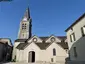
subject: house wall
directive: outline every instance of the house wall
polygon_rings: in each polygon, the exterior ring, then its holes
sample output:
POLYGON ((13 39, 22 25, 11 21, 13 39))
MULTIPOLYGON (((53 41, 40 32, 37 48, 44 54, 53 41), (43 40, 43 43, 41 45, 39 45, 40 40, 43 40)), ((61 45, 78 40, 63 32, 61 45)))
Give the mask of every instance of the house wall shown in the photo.
POLYGON ((16 58, 16 62, 22 61, 23 63, 24 57, 24 51, 22 50, 17 49, 16 52, 17 50, 16 58))
POLYGON ((16 47, 19 46, 17 45, 21 43, 19 42, 15 42, 14 45, 12 55, 12 60, 14 60, 16 55, 17 55, 18 51, 16 47))
POLYGON ((74 26, 71 28, 74 30, 69 29, 67 32, 67 37, 69 49, 70 53, 69 51, 70 55, 70 59, 72 60, 85 61, 85 50, 84 52, 85 44, 85 40, 83 36, 82 38, 81 27, 83 27, 85 24, 85 16, 84 18, 79 21, 81 22, 79 22, 74 26), (72 42, 70 40, 70 36, 74 31, 76 40, 72 42), (73 47, 76 47, 77 57, 74 57, 74 52, 73 47))
POLYGON ((66 51, 62 48, 60 48, 62 47, 56 44, 57 43, 53 43, 45 50, 41 50, 35 43, 31 43, 31 44, 27 46, 24 50, 24 54, 23 51, 21 52, 18 51, 18 57, 17 55, 18 61, 22 62, 20 61, 27 62, 28 62, 29 53, 30 51, 34 51, 35 53, 35 62, 42 62, 46 61, 47 62, 51 62, 51 59, 52 57, 54 61, 53 62, 61 61, 65 61, 65 59, 67 56, 67 55, 66 51), (56 56, 53 56, 53 48, 57 49, 56 50, 56 56))
POLYGON ((52 57, 54 61, 54 62, 61 61, 65 61, 66 56, 67 58, 67 53, 66 52, 62 47, 55 43, 52 43, 46 50, 46 56, 47 54, 46 59, 49 59, 46 61, 52 62, 51 59, 52 57), (56 56, 53 56, 53 48, 57 49, 56 50, 56 56))
POLYGON ((0 43, 0 61, 1 63, 4 59, 3 55, 4 53, 4 44, 0 43))
POLYGON ((6 62, 11 61, 11 57, 12 53, 11 55, 12 51, 12 47, 7 44, 3 43, 0 42, 0 62, 4 62, 2 61, 6 62))

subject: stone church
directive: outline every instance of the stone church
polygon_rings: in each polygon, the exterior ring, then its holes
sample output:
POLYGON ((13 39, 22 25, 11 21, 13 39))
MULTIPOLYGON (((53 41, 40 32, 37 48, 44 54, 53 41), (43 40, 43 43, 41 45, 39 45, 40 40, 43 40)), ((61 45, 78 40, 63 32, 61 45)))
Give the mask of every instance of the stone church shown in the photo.
POLYGON ((20 26, 18 34, 18 39, 16 39, 14 43, 13 54, 12 59, 15 60, 17 61, 15 62, 25 62, 29 63, 38 62, 54 62, 52 63, 59 61, 65 61, 65 59, 68 55, 68 47, 67 40, 66 36, 56 36, 52 35, 47 37, 41 37, 35 36, 37 35, 32 36, 32 20, 30 16, 30 12, 29 9, 30 8, 26 9, 26 11, 20 23, 20 26))

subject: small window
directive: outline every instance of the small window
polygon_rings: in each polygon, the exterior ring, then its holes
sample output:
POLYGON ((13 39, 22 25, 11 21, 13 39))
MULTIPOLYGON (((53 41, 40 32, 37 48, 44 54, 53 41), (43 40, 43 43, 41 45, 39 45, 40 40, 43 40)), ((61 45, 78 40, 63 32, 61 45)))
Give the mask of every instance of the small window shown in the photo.
POLYGON ((84 25, 81 29, 82 36, 85 36, 85 27, 84 25))
POLYGON ((56 56, 56 49, 54 47, 53 52, 53 56, 56 56))
POLYGON ((70 41, 72 42, 76 40, 75 37, 75 33, 72 33, 70 36, 70 41))
POLYGON ((21 28, 24 29, 24 27, 21 28))
POLYGON ((22 24, 22 29, 24 29, 24 24, 22 24))
POLYGON ((26 27, 26 24, 25 25, 26 27))
POLYGON ((22 29, 26 29, 26 24, 22 24, 22 29))
POLYGON ((77 57, 77 54, 76 47, 73 48, 74 53, 74 57, 77 57))
POLYGON ((26 30, 26 26, 24 26, 25 28, 26 30))
POLYGON ((23 23, 22 26, 24 25, 23 23))
POLYGON ((55 40, 55 38, 53 36, 51 39, 51 42, 54 42, 55 40))
POLYGON ((37 38, 33 38, 33 42, 37 42, 37 38))

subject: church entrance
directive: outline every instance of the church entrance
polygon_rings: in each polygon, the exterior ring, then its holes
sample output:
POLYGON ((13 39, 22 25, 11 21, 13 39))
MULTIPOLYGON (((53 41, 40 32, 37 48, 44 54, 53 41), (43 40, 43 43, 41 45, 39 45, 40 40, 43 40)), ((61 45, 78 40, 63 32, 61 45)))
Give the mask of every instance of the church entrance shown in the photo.
POLYGON ((29 55, 28 58, 28 62, 32 63, 35 62, 35 52, 34 51, 30 51, 28 55, 29 55))

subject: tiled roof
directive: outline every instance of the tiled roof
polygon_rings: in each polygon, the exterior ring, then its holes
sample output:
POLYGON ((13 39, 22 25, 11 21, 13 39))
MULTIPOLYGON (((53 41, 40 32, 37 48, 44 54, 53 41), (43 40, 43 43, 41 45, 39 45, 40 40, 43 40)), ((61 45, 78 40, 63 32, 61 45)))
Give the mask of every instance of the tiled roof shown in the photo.
POLYGON ((58 38, 62 41, 64 41, 68 38, 65 36, 57 36, 57 38, 58 38))
POLYGON ((15 42, 23 42, 27 41, 27 39, 16 39, 15 42))
MULTIPOLYGON (((46 49, 48 46, 52 44, 51 42, 49 43, 44 42, 46 41, 46 39, 50 38, 48 37, 39 37, 44 41, 42 43, 36 42, 35 44, 42 50, 46 49)), ((67 49, 68 49, 68 45, 67 42, 64 42, 66 40, 66 36, 57 36, 57 38, 61 39, 62 42, 57 42, 56 44, 60 45, 62 48, 67 49), (62 41, 63 39, 64 41, 62 41)), ((21 43, 16 47, 19 49, 24 49, 25 46, 30 44, 26 42, 28 40, 26 39, 18 39, 14 41, 17 42, 24 42, 26 43, 21 43)))
POLYGON ((57 42, 56 44, 60 45, 63 49, 68 49, 68 45, 67 42, 57 42))
POLYGON ((46 39, 50 38, 48 37, 38 37, 40 38, 45 41, 46 41, 46 39))
POLYGON ((52 43, 35 43, 41 50, 45 50, 47 46, 48 46, 52 43))
POLYGON ((22 49, 23 51, 23 48, 29 43, 21 43, 15 48, 22 49))
MULTIPOLYGON (((39 43, 34 43, 42 50, 46 50, 44 49, 48 48, 48 46, 49 46, 53 43, 41 43, 37 42, 39 43)), ((56 44, 60 45, 63 49, 68 49, 68 44, 64 42, 57 42, 56 44)), ((20 43, 17 47, 18 49, 22 49, 23 50, 25 46, 31 44, 29 43, 20 43)))
MULTIPOLYGON (((65 36, 55 36, 61 40, 66 40, 67 37, 65 36)), ((39 37, 43 40, 45 41, 50 37, 39 37)))
MULTIPOLYGON (((24 42, 28 40, 29 39, 16 39, 15 42, 24 42)), ((62 40, 65 40, 66 38, 66 36, 55 36, 62 40)), ((38 37, 40 38, 44 41, 45 41, 50 37, 38 37)))

